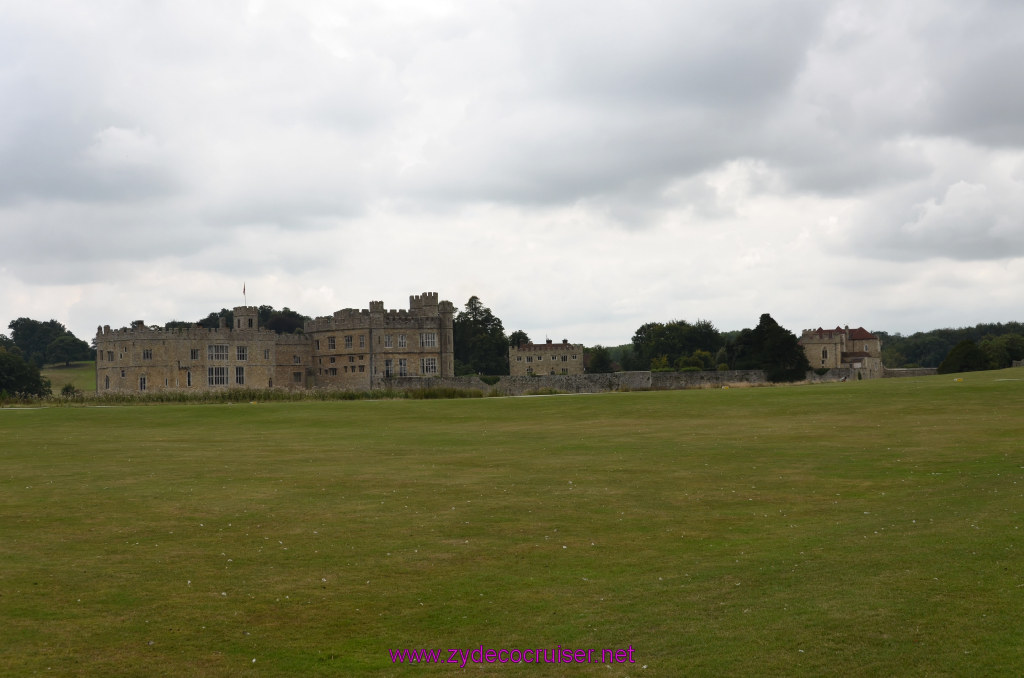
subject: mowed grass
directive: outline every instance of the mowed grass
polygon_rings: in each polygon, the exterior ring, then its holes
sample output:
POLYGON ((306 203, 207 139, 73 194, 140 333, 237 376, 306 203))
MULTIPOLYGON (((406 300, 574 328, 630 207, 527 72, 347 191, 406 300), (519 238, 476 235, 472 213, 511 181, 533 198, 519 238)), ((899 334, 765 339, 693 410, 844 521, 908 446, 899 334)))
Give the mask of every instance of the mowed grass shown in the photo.
POLYGON ((0 410, 0 675, 257 676, 721 676, 1012 676, 1024 673, 1024 454, 1024 369, 979 374, 792 387, 439 401, 392 401, 0 410), (635 664, 393 665, 388 648, 478 648, 634 648, 635 664))
POLYGON ((78 390, 84 392, 96 392, 96 369, 94 361, 79 361, 67 366, 63 363, 47 365, 41 371, 42 376, 50 380, 52 393, 59 396, 63 387, 68 384, 72 384, 78 390))

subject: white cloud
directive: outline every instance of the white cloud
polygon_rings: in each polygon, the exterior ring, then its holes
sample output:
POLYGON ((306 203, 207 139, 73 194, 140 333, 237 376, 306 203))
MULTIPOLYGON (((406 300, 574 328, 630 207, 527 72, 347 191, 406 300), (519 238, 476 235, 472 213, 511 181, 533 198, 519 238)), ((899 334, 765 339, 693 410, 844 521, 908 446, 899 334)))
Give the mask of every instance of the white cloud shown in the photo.
POLYGON ((791 328, 842 323, 904 332, 971 321, 1012 319, 1018 306, 1005 289, 1019 289, 1024 243, 1024 95, 1017 30, 1024 11, 1015 3, 906 2, 885 5, 795 0, 769 6, 753 0, 615 3, 275 2, 109 4, 4 2, 0 42, 0 193, 0 316, 59 317, 88 335, 97 324, 194 318, 239 302, 240 282, 248 281, 251 302, 290 307, 313 316, 378 299, 401 308, 410 294, 434 289, 460 306, 475 293, 512 329, 590 343, 622 344, 644 321, 707 318, 724 330, 753 325, 764 311, 791 328), (945 286, 946 272, 963 288, 945 286))

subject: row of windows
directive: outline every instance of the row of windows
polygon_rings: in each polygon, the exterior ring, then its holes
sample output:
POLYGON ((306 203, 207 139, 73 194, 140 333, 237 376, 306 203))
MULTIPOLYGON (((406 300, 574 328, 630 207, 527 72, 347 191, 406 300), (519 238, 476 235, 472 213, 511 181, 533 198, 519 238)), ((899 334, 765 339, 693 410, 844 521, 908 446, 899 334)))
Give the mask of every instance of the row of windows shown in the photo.
MULTIPOLYGON (((338 376, 338 367, 324 369, 322 367, 319 371, 320 374, 325 374, 329 376, 338 376)), ((357 371, 355 364, 351 368, 347 365, 342 368, 345 373, 356 373, 357 371)), ((358 365, 358 372, 365 372, 365 365, 358 365)))
MULTIPOLYGON (((383 347, 388 348, 407 348, 408 343, 407 334, 384 334, 383 339, 383 347)), ((419 347, 437 347, 437 334, 433 332, 421 332, 419 336, 419 347)), ((344 348, 350 350, 354 348, 354 335, 343 335, 344 348)), ((337 338, 331 335, 327 340, 327 350, 337 350, 337 338)), ((366 348, 366 335, 358 335, 358 348, 366 348)), ((315 347, 318 352, 321 348, 321 340, 315 340, 315 347)))
MULTIPOLYGON (((558 356, 552 355, 549 360, 555 361, 568 362, 570 356, 564 355, 558 356)), ((529 363, 533 362, 535 356, 526 356, 526 362, 529 363)), ((544 355, 540 355, 535 357, 539 363, 544 360, 544 355)), ((523 362, 523 356, 516 356, 516 362, 523 362)), ((578 360, 578 354, 573 354, 571 357, 572 360, 578 360)))
MULTIPOLYGON (((229 345, 217 344, 208 346, 207 356, 209 361, 228 361, 229 345)), ((248 347, 244 345, 237 345, 234 358, 238 361, 248 361, 249 357, 248 347)), ((152 349, 147 348, 142 350, 142 360, 153 360, 153 353, 152 349)), ((200 349, 194 348, 190 350, 190 359, 194 361, 200 360, 200 349)), ((105 351, 107 361, 114 362, 114 351, 105 351)), ((264 360, 271 360, 271 349, 265 349, 263 353, 264 360)), ((98 351, 97 355, 100 360, 104 360, 104 351, 98 351)), ((118 353, 118 359, 123 359, 123 353, 118 353)), ((300 362, 299 357, 295 356, 296 362, 300 362)))
MULTIPOLYGON (((560 375, 568 375, 568 368, 561 368, 560 375)), ((526 369, 528 375, 533 375, 535 373, 532 367, 526 369)), ((549 374, 554 375, 556 374, 554 369, 551 369, 549 374)))

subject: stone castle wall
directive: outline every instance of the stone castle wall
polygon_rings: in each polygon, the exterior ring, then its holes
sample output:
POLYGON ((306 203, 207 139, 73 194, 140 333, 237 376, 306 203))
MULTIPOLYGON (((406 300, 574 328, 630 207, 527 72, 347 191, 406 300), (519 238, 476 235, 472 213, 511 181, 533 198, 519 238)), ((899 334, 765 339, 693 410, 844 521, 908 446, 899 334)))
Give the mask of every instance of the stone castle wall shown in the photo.
POLYGON ((96 378, 98 392, 141 392, 155 390, 205 391, 232 388, 274 388, 301 389, 318 387, 357 390, 375 388, 391 365, 404 360, 408 376, 453 376, 453 304, 439 300, 435 292, 410 297, 410 310, 384 312, 383 302, 371 302, 368 310, 345 309, 307 323, 303 334, 283 335, 258 327, 258 308, 252 305, 234 308, 234 327, 202 328, 165 329, 136 321, 130 327, 112 330, 109 326, 98 328, 95 341, 97 349, 96 378))

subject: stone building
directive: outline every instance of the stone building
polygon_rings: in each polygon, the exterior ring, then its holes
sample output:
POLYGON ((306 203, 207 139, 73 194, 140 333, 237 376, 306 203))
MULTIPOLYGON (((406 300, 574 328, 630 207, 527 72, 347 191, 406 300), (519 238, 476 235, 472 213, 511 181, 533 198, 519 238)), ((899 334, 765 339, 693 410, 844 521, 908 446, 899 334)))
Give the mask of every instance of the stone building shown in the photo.
POLYGON ((410 297, 409 310, 384 310, 383 302, 371 301, 369 310, 344 309, 306 323, 302 334, 283 335, 258 327, 258 307, 244 306, 234 308, 234 326, 229 328, 223 318, 220 327, 212 329, 199 327, 166 329, 136 321, 129 327, 113 330, 108 326, 98 328, 96 339, 97 356, 96 369, 97 391, 134 392, 161 390, 206 391, 230 388, 283 388, 287 389, 326 388, 362 390, 384 386, 391 377, 449 377, 454 375, 453 344, 453 303, 439 300, 435 292, 410 297))
POLYGON ((509 349, 510 376, 553 375, 578 375, 584 373, 583 344, 570 344, 564 339, 560 344, 554 344, 550 339, 544 344, 524 344, 518 347, 512 346, 509 349))
POLYGON ((848 368, 856 370, 865 378, 881 378, 883 374, 880 339, 861 327, 852 330, 847 326, 830 330, 819 328, 815 330, 804 329, 799 341, 804 350, 811 367, 815 369, 826 368, 848 368))

